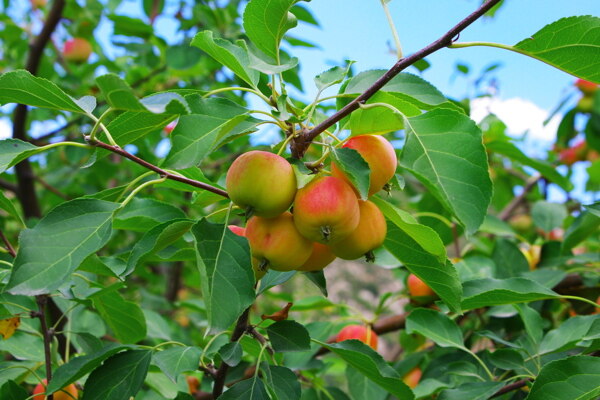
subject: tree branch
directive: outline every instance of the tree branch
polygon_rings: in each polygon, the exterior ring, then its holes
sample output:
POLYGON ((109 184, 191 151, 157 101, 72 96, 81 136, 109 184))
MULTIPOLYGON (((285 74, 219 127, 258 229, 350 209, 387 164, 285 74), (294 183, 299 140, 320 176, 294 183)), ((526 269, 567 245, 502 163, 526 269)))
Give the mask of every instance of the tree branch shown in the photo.
POLYGON ((15 184, 11 182, 1 179, 0 180, 0 188, 16 193, 18 189, 18 186, 15 184))
POLYGON ((498 216, 498 218, 504 221, 508 220, 512 214, 518 207, 529 193, 542 178, 541 174, 537 174, 529 178, 526 183, 521 194, 513 199, 500 213, 498 216))
MULTIPOLYGON (((60 21, 65 4, 65 0, 56 0, 51 3, 53 3, 43 27, 40 33, 35 39, 31 45, 26 64, 26 68, 32 75, 36 74, 45 48, 49 40, 51 35, 60 21)), ((26 159, 15 166, 18 184, 18 188, 17 195, 23 207, 24 214, 26 218, 37 217, 41 217, 41 211, 35 190, 33 170, 29 161, 26 159)), ((26 126, 28 109, 26 105, 18 104, 15 109, 13 119, 13 138, 27 141, 26 126)))
POLYGON ((227 198, 229 198, 227 192, 223 190, 202 182, 185 177, 173 174, 162 169, 126 151, 120 147, 111 145, 97 140, 89 141, 89 144, 109 151, 115 153, 136 163, 169 179, 187 184, 191 186, 203 189, 227 198))
MULTIPOLYGON (((46 306, 49 298, 45 295, 40 295, 35 297, 39 308, 38 315, 40 320, 42 333, 43 337, 45 362, 46 378, 47 379, 46 384, 49 384, 52 378, 52 372, 51 349, 51 340, 52 334, 48 328, 46 318, 46 306)), ((47 400, 53 400, 54 398, 53 394, 47 396, 47 400)))
MULTIPOLYGON (((229 365, 222 361, 220 366, 216 373, 212 394, 215 399, 219 397, 222 394, 226 379, 227 373, 228 373, 229 365)), ((235 342, 239 340, 248 329, 248 325, 250 308, 247 308, 238 319, 235 327, 231 337, 231 342, 235 342)))
POLYGON ((364 103, 376 93, 387 83, 402 71, 416 62, 422 59, 436 51, 451 44, 454 38, 462 31, 483 15, 501 0, 488 0, 475 11, 456 25, 437 40, 415 53, 405 58, 401 59, 393 66, 380 78, 363 93, 334 114, 308 132, 299 135, 299 137, 292 142, 291 148, 293 157, 297 158, 301 158, 312 141, 325 130, 353 112, 358 109, 360 104, 364 103))

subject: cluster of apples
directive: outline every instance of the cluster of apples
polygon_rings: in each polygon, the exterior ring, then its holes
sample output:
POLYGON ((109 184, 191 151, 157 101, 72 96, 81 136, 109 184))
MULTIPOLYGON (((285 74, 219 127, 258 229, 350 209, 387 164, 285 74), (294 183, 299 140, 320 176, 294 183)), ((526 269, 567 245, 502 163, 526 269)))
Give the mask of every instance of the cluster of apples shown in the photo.
MULTIPOLYGON (((341 167, 332 162, 331 175, 319 174, 304 187, 297 189, 296 175, 290 163, 280 156, 264 151, 250 151, 237 158, 229 168, 226 178, 226 187, 232 201, 250 217, 245 228, 229 226, 235 233, 248 239, 252 255, 252 262, 256 277, 260 279, 269 268, 278 271, 321 271, 337 257, 349 260, 357 259, 365 255, 369 261, 373 259, 372 251, 383 243, 387 232, 385 218, 374 202, 359 200, 357 191, 341 167)), ((380 135, 363 135, 353 137, 346 141, 342 147, 356 150, 370 167, 370 179, 369 196, 379 191, 394 175, 397 165, 397 160, 393 145, 380 135)))
POLYGON ((577 105, 577 109, 582 112, 590 112, 593 110, 595 93, 599 90, 600 86, 593 82, 581 79, 577 79, 573 86, 578 88, 582 95, 577 105))

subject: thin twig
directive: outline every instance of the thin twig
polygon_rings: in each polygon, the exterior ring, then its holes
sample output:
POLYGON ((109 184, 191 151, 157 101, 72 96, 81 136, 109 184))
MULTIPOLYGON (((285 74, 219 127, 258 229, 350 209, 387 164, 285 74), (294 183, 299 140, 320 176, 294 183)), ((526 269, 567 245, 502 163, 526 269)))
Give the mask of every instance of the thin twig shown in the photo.
POLYGON ((59 190, 51 185, 39 176, 35 176, 35 178, 43 187, 51 192, 57 196, 65 200, 70 200, 70 197, 63 193, 59 190))
POLYGON ((184 183, 194 187, 203 189, 227 198, 229 197, 226 191, 215 187, 205 183, 182 176, 171 173, 134 155, 117 146, 113 146, 98 140, 89 143, 89 144, 112 152, 128 159, 150 170, 151 170, 168 179, 184 183))
POLYGON ((520 380, 508 385, 503 387, 489 398, 493 398, 498 397, 502 395, 526 386, 529 381, 529 380, 525 379, 524 380, 520 380))
POLYGON ((266 349, 269 354, 273 356, 274 352, 273 348, 269 345, 268 346, 268 342, 264 336, 262 335, 257 331, 256 330, 254 326, 248 326, 247 330, 248 334, 249 334, 257 340, 261 345, 266 346, 266 349))
MULTIPOLYGON (((51 344, 51 340, 52 334, 48 328, 46 320, 46 307, 48 299, 47 295, 40 295, 35 297, 39 308, 38 316, 40 320, 42 333, 43 337, 44 347, 46 378, 47 379, 46 384, 48 385, 52 378, 51 344)), ((53 393, 47 396, 47 400, 53 400, 54 398, 53 393)))
POLYGON ((14 258, 16 257, 16 252, 14 248, 3 232, 4 231, 0 230, 0 237, 4 243, 10 255, 14 258))
POLYGON ((477 10, 461 21, 437 40, 415 53, 407 57, 401 59, 393 66, 380 78, 362 94, 353 100, 340 110, 306 133, 298 136, 292 144, 292 155, 296 158, 301 158, 312 141, 325 130, 353 112, 358 109, 360 104, 364 103, 382 88, 386 84, 403 70, 434 52, 450 45, 455 37, 462 31, 483 15, 501 0, 489 0, 483 4, 477 10))
POLYGON ((16 193, 18 189, 18 186, 15 184, 11 182, 5 181, 7 180, 0 179, 0 188, 16 193))
POLYGON ((529 193, 535 186, 542 177, 539 173, 529 178, 526 183, 521 194, 513 199, 500 213, 498 216, 498 218, 504 221, 508 220, 512 214, 519 206, 523 202, 525 198, 529 193))

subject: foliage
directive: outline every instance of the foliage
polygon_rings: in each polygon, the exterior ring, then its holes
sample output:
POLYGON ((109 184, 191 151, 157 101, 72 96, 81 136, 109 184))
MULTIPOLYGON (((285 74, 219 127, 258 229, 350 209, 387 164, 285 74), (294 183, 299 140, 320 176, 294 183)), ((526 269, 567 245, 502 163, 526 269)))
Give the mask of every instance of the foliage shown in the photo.
MULTIPOLYGON (((492 46, 529 56, 585 80, 578 105, 564 113, 554 149, 542 160, 528 157, 494 114, 477 124, 469 117, 469 99, 450 99, 418 75, 400 71, 413 62, 420 72, 429 65, 420 52, 398 61, 397 69, 356 72, 348 60, 314 77, 318 98, 306 103, 294 48, 313 45, 288 34, 296 26, 319 23, 306 4, 296 0, 249 0, 181 2, 175 14, 182 42, 169 45, 154 23, 170 2, 143 0, 144 17, 121 16, 120 1, 31 1, 31 13, 15 20, 6 1, 0 21, 0 101, 2 116, 11 113, 14 137, 0 141, 0 352, 0 399, 23 399, 50 372, 47 394, 76 382, 83 399, 373 399, 547 399, 592 399, 600 395, 600 313, 600 204, 547 202, 548 185, 571 191, 571 165, 589 160, 588 190, 600 188, 600 94, 599 17, 564 17, 513 46, 483 42, 461 43, 448 40, 482 15, 494 16, 496 0, 487 1, 430 49, 492 46), (378 294, 376 303, 357 311, 330 292, 341 262, 323 272, 270 271, 257 282, 249 242, 227 226, 245 224, 241 210, 230 201, 224 189, 226 172, 235 158, 254 148, 287 156, 300 189, 317 176, 329 175, 333 161, 357 188, 357 196, 366 201, 373 168, 358 151, 342 147, 346 138, 364 134, 384 135, 395 147, 399 166, 385 190, 369 198, 387 220, 387 236, 368 268, 403 284, 412 273, 435 292, 435 296, 408 296, 406 288, 378 294), (384 342, 377 351, 358 340, 335 342, 336 332, 352 321, 361 321, 384 342), (65 57, 54 44, 79 37, 91 42, 92 57, 65 57), (116 57, 104 49, 94 28, 107 19, 113 22, 110 38, 116 57), (424 373, 417 387, 402 379, 417 368, 424 373), (31 34, 29 25, 44 23, 52 37, 31 34), (274 146, 256 145, 256 138, 278 136, 274 146), (404 313, 392 314, 403 297, 404 313), (33 134, 41 121, 47 131, 33 134), (566 164, 568 177, 556 170, 566 164)), ((469 74, 468 66, 458 65, 458 73, 469 74)))

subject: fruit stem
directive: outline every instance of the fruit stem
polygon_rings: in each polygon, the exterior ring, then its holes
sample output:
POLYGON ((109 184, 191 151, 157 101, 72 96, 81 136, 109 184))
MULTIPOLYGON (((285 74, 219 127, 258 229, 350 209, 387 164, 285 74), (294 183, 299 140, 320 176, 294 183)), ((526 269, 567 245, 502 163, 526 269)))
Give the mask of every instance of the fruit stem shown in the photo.
POLYGON ((323 240, 325 240, 327 243, 330 239, 331 233, 331 227, 329 226, 325 226, 321 227, 321 233, 323 240))
POLYGON ((369 252, 365 253, 365 258, 368 263, 374 263, 376 258, 373 252, 374 251, 367 251, 369 252))
POLYGON ((259 271, 263 272, 267 271, 269 265, 269 261, 266 259, 262 259, 258 267, 259 271))

